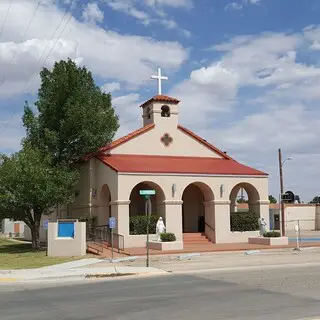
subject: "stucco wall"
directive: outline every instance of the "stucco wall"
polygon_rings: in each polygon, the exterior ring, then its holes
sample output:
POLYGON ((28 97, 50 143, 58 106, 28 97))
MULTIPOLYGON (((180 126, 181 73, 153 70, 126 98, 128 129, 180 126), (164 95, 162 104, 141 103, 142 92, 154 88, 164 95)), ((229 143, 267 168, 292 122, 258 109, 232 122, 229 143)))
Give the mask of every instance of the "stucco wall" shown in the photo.
MULTIPOLYGON (((127 142, 111 150, 110 154, 131 154, 154 155, 181 156, 210 157, 222 158, 221 156, 200 143, 196 140, 180 130, 177 126, 169 127, 163 127, 157 123, 154 128, 143 134, 134 138, 127 142), (173 139, 173 141, 170 145, 170 147, 165 146, 161 141, 161 137, 167 132, 173 139)), ((166 121, 171 118, 164 118, 161 120, 166 121)))
POLYGON ((296 205, 298 206, 286 206, 285 210, 285 214, 286 230, 290 231, 294 230, 295 225, 297 225, 299 220, 300 229, 303 230, 315 230, 316 220, 316 213, 315 206, 313 205, 305 205, 301 206, 296 205))

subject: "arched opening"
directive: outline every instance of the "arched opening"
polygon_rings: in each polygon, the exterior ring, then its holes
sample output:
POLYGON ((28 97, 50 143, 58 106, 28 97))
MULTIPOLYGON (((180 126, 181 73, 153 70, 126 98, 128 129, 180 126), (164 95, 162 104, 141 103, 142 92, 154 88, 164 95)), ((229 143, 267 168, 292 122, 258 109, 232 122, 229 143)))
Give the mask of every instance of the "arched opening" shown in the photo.
MULTIPOLYGON (((255 214, 257 222, 260 216, 260 202, 259 204, 260 197, 258 192, 256 188, 252 185, 248 183, 240 183, 232 188, 229 198, 230 202, 230 216, 242 212, 250 212, 255 214)), ((231 230, 234 228, 231 224, 231 230)), ((233 219, 229 220, 232 221, 233 219)))
POLYGON ((102 186, 102 187, 99 194, 99 205, 98 210, 97 225, 104 225, 108 224, 109 217, 111 217, 111 193, 109 188, 106 184, 102 186))
POLYGON ((214 196, 212 191, 210 187, 202 182, 196 182, 188 185, 185 189, 182 196, 183 205, 182 206, 182 224, 184 233, 191 233, 206 232, 206 223, 214 231, 214 206, 212 202, 210 206, 208 204, 214 200, 214 196))
POLYGON ((140 190, 155 190, 155 195, 151 195, 151 204, 152 208, 151 210, 151 214, 156 216, 165 218, 165 205, 164 207, 165 196, 163 191, 160 186, 152 182, 146 181, 138 184, 133 188, 130 195, 130 199, 129 212, 130 217, 140 215, 145 215, 145 205, 146 201, 144 197, 140 195, 140 190))
POLYGON ((161 117, 170 117, 170 107, 167 105, 163 105, 161 108, 161 117))

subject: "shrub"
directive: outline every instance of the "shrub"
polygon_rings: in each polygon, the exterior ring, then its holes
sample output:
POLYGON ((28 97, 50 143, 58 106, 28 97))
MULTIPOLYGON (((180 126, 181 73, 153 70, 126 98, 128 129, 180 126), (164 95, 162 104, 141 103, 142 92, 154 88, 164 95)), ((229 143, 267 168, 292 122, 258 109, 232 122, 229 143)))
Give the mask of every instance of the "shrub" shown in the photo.
POLYGON ((234 212, 230 214, 230 221, 231 231, 238 231, 242 232, 247 231, 254 231, 259 230, 259 224, 258 220, 259 218, 257 214, 253 212, 248 211, 246 212, 234 212))
POLYGON ((263 236, 266 237, 270 238, 271 237, 281 237, 281 233, 277 231, 271 231, 269 232, 265 232, 263 236))
MULTIPOLYGON (((145 215, 136 215, 138 216, 134 216, 130 217, 130 223, 129 227, 131 236, 132 235, 138 235, 147 234, 147 216, 145 215)), ((150 217, 149 224, 149 233, 151 234, 155 234, 156 232, 156 226, 158 219, 159 218, 155 215, 151 215, 150 217)))
POLYGON ((175 234, 171 233, 162 233, 160 236, 162 242, 172 242, 176 241, 176 237, 175 234))

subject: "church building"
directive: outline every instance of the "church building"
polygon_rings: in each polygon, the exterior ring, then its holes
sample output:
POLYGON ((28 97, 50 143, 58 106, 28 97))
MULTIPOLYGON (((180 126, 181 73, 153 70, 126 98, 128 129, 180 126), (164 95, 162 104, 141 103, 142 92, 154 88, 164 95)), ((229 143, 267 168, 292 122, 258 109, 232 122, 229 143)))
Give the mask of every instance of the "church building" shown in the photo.
POLYGON ((190 130, 179 124, 179 99, 161 94, 161 81, 164 77, 159 74, 159 94, 151 98, 140 106, 143 123, 141 128, 105 146, 83 164, 81 170, 81 176, 72 212, 80 216, 85 213, 97 217, 99 225, 107 225, 109 217, 116 217, 115 233, 122 236, 124 248, 144 247, 146 243, 146 235, 130 235, 129 220, 131 216, 145 214, 145 199, 139 194, 140 190, 155 190, 155 195, 151 196, 153 214, 163 218, 167 231, 174 233, 178 241, 183 241, 184 234, 203 233, 212 243, 228 243, 247 242, 249 236, 258 234, 254 232, 230 232, 230 213, 236 211, 236 200, 240 189, 244 189, 248 196, 249 208, 269 222, 268 175, 238 162, 190 130))

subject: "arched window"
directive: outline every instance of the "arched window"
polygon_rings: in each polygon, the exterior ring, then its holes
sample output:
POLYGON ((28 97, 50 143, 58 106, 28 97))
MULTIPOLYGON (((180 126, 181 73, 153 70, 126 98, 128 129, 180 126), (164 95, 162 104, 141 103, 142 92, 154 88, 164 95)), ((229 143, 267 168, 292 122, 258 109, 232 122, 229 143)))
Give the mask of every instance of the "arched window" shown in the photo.
POLYGON ((161 108, 161 117, 170 117, 170 107, 166 105, 163 105, 161 108))

